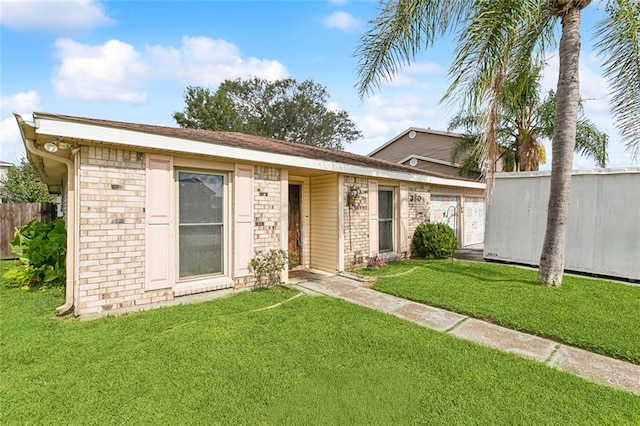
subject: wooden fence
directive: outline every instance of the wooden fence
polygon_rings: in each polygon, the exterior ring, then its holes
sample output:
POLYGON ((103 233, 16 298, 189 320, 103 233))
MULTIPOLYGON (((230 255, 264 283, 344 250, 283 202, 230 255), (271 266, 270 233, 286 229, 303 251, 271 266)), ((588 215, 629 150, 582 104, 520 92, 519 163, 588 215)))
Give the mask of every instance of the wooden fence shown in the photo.
POLYGON ((20 227, 32 220, 38 220, 44 222, 49 222, 55 218, 56 214, 55 204, 49 203, 0 203, 0 259, 13 259, 17 257, 10 251, 10 242, 12 241, 15 229, 20 227))

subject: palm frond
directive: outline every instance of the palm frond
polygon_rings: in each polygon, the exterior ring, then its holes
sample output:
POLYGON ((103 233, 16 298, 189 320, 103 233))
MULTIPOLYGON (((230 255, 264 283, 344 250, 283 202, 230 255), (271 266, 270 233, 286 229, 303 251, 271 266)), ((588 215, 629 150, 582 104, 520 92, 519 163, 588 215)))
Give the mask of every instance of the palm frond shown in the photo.
POLYGON ((609 16, 598 23, 594 37, 596 41, 594 44, 599 56, 605 58, 603 63, 604 75, 608 80, 611 87, 611 109, 618 128, 628 148, 636 159, 640 154, 640 2, 636 0, 612 0, 607 2, 605 10, 609 16))
MULTIPOLYGON (((467 158, 472 157, 476 158, 475 152, 479 142, 478 136, 473 134, 465 134, 461 137, 456 140, 451 151, 451 163, 457 163, 462 159, 463 163, 467 163, 467 158)), ((478 168, 477 160, 474 160, 475 162, 474 168, 478 168)))
POLYGON ((601 131, 589 120, 582 116, 577 122, 575 151, 584 156, 593 159, 599 167, 604 168, 608 160, 608 146, 609 138, 607 134, 601 131))
POLYGON ((360 60, 357 67, 358 81, 357 86, 358 94, 362 97, 379 87, 382 80, 390 81, 403 65, 408 65, 421 50, 432 46, 436 38, 454 29, 465 20, 470 10, 471 0, 388 0, 380 3, 380 11, 376 18, 369 22, 370 28, 361 36, 359 46, 353 55, 360 60))
POLYGON ((451 104, 462 103, 464 108, 479 108, 486 100, 486 94, 490 93, 496 74, 514 75, 509 68, 524 70, 525 66, 515 67, 517 55, 522 55, 529 64, 537 49, 546 43, 535 43, 528 36, 524 42, 520 39, 525 31, 537 28, 537 33, 546 33, 543 29, 549 27, 541 24, 540 21, 547 22, 538 17, 536 11, 541 9, 542 0, 495 0, 493 1, 476 1, 473 7, 468 25, 461 31, 457 43, 456 55, 450 69, 450 74, 453 79, 442 100, 451 104), (536 26, 531 21, 532 17, 536 17, 536 26))

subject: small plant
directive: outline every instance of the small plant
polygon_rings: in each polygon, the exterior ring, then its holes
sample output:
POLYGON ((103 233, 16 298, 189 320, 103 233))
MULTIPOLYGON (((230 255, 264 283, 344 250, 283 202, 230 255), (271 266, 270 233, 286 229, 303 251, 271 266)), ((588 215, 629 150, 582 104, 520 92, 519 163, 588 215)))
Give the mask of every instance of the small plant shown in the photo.
POLYGON ((386 266, 387 263, 385 257, 378 253, 376 253, 370 257, 367 263, 367 267, 376 269, 381 267, 386 266))
POLYGON ((13 240, 10 245, 11 251, 19 257, 14 266, 4 273, 3 277, 28 290, 32 286, 45 283, 54 285, 64 283, 66 276, 65 262, 66 248, 66 233, 63 219, 57 219, 49 223, 45 223, 37 221, 31 221, 15 231, 13 240))
POLYGON ((458 242, 454 231, 449 225, 441 223, 423 223, 418 226, 413 234, 412 247, 415 255, 429 259, 436 259, 450 257, 458 249, 458 242))
POLYGON ((268 288, 282 284, 281 274, 288 262, 288 256, 287 251, 280 249, 272 249, 267 252, 256 253, 252 259, 250 264, 257 280, 256 287, 268 288))

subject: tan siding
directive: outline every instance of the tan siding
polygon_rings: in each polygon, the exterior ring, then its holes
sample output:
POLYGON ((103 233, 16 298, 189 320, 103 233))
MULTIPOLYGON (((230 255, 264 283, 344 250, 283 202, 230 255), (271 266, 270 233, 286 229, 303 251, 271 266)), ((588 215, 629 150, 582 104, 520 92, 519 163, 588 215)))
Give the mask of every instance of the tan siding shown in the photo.
POLYGON ((451 195, 464 195, 471 196, 484 197, 484 189, 471 188, 453 187, 441 185, 430 185, 430 191, 432 194, 451 195))
MULTIPOLYGON (((458 167, 450 166, 429 161, 417 160, 416 168, 442 173, 450 175, 454 177, 460 177, 459 169, 458 167)), ((471 172, 471 174, 464 176, 468 178, 476 179, 480 176, 480 172, 471 172)), ((410 165, 409 159, 402 164, 410 165)))
POLYGON ((311 231, 310 224, 310 197, 310 183, 309 178, 304 178, 302 188, 302 211, 303 243, 302 254, 303 265, 308 268, 310 265, 310 257, 311 253, 310 248, 311 247, 310 240, 311 231))
POLYGON ((410 155, 419 155, 425 157, 434 158, 443 161, 450 161, 451 155, 451 150, 457 138, 450 136, 432 134, 417 132, 416 137, 412 139, 405 135, 373 155, 372 157, 398 162, 410 155))
POLYGON ((311 196, 311 215, 310 226, 311 230, 310 259, 310 267, 335 272, 338 264, 338 182, 337 175, 325 175, 310 178, 311 196))

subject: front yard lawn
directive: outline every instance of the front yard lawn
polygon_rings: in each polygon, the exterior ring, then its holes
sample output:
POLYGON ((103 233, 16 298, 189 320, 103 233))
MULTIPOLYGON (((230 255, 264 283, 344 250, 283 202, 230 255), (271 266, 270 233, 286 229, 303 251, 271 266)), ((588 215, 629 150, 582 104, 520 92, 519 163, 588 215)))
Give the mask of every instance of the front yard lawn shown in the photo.
POLYGON ((333 298, 305 296, 296 298, 272 309, 261 309, 292 298, 294 290, 251 291, 227 299, 82 322, 69 318, 55 318, 51 312, 62 300, 60 290, 25 291, 0 285, 0 396, 0 424, 462 424, 637 424, 640 420, 640 398, 532 362, 425 329, 406 321, 333 298))
POLYGON ((469 262, 448 259, 431 261, 412 259, 391 264, 378 270, 364 269, 365 274, 376 276, 374 288, 394 295, 483 319, 511 328, 546 337, 575 346, 635 363, 640 365, 640 286, 633 286, 611 281, 565 275, 561 288, 553 288, 541 285, 536 282, 537 271, 501 264, 469 262))

